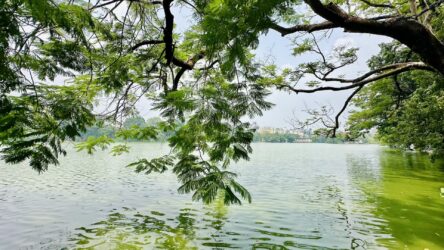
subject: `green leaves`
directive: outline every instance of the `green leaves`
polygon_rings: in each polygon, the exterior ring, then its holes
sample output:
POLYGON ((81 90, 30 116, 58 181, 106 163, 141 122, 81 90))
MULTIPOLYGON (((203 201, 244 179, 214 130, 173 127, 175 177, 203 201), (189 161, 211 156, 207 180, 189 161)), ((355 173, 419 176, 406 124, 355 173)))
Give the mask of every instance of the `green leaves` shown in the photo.
POLYGON ((46 170, 49 164, 58 164, 57 158, 59 154, 65 155, 66 153, 61 147, 60 142, 61 141, 54 137, 48 138, 44 136, 36 139, 23 140, 16 142, 10 143, 7 147, 0 150, 2 160, 3 160, 7 163, 15 164, 30 159, 29 165, 34 169, 40 172, 46 170))
POLYGON ((167 155, 158 158, 150 159, 152 160, 143 159, 139 160, 128 165, 127 167, 135 167, 135 171, 139 173, 144 172, 145 174, 149 174, 153 172, 158 173, 162 173, 169 169, 168 168, 168 167, 173 165, 173 163, 174 157, 172 156, 167 155))
MULTIPOLYGON (((236 174, 226 171, 231 161, 248 160, 252 149, 250 145, 254 136, 254 131, 247 122, 241 121, 244 117, 260 115, 264 111, 273 105, 265 100, 269 93, 264 87, 253 82, 227 82, 219 72, 212 72, 207 78, 205 85, 168 92, 168 94, 157 96, 155 108, 160 110, 166 121, 156 123, 151 129, 158 126, 158 130, 168 131, 172 134, 168 139, 169 144, 172 148, 172 154, 167 157, 156 158, 151 160, 143 159, 128 165, 136 168, 136 172, 153 173, 161 173, 171 166, 179 181, 183 185, 177 190, 182 193, 193 193, 193 199, 208 203, 213 201, 219 195, 223 196, 225 204, 240 204, 242 199, 250 201, 251 197, 241 185, 234 181, 236 174), (180 124, 176 121, 180 119, 180 124)), ((115 133, 121 138, 137 138, 140 127, 134 126, 115 133)))
POLYGON ((64 68, 69 68, 79 72, 82 72, 88 69, 88 60, 86 57, 82 47, 78 43, 74 41, 64 41, 54 40, 40 46, 41 54, 49 58, 53 58, 54 62, 58 64, 64 68))
MULTIPOLYGON (((249 158, 254 131, 245 120, 260 115, 273 105, 265 99, 271 93, 261 81, 259 66, 250 50, 258 46, 258 36, 265 31, 274 13, 286 13, 288 21, 292 14, 282 0, 268 1, 196 1, 196 17, 202 13, 215 14, 200 17, 187 32, 165 34, 166 20, 159 6, 136 1, 121 4, 129 9, 126 14, 108 13, 112 3, 103 8, 80 1, 8 0, 0 3, 2 13, 0 20, 7 25, 0 32, 0 153, 3 160, 12 163, 27 161, 38 171, 45 171, 50 164, 58 164, 58 157, 66 153, 62 147, 64 141, 83 138, 75 147, 90 154, 99 149, 111 148, 110 153, 116 156, 130 151, 128 141, 146 141, 166 139, 171 147, 171 155, 149 160, 143 159, 129 165, 138 172, 151 173, 162 173, 171 167, 181 183, 180 192, 194 192, 193 199, 211 202, 218 194, 225 197, 225 202, 239 204, 241 199, 252 200, 247 191, 234 181, 236 175, 228 170, 230 163, 249 158), (137 116, 136 103, 144 98, 162 115, 162 120, 149 123, 137 116), (174 40, 167 44, 166 35, 174 40), (243 11, 246 15, 238 15, 236 11, 243 11), (111 145, 121 140, 125 143, 111 145)), ((281 83, 284 79, 276 74, 275 83, 281 83)))
POLYGON ((20 97, 0 97, 0 114, 0 144, 3 148, 0 151, 2 159, 9 163, 18 163, 29 159, 32 167, 38 171, 42 171, 46 170, 49 164, 58 164, 57 156, 66 154, 61 145, 64 140, 68 139, 72 140, 93 123, 94 117, 90 111, 91 105, 78 94, 78 89, 74 87, 52 86, 40 86, 35 89, 35 93, 20 97))
MULTIPOLYGON (((0 116, 0 155, 6 162, 16 163, 28 160, 32 167, 39 171, 45 170, 49 164, 57 164, 59 155, 66 154, 61 146, 64 141, 95 134, 79 144, 75 148, 92 153, 99 148, 106 149, 115 139, 129 141, 167 139, 171 149, 171 155, 149 160, 144 159, 130 165, 139 172, 162 173, 171 167, 181 183, 180 192, 193 192, 193 199, 211 203, 217 195, 223 196, 226 203, 240 203, 242 199, 251 201, 249 193, 234 180, 236 174, 227 170, 232 162, 249 159, 254 130, 247 120, 260 115, 273 106, 267 99, 271 88, 284 89, 295 86, 304 76, 311 75, 306 87, 317 87, 325 80, 345 80, 333 72, 357 61, 357 49, 343 45, 337 46, 328 55, 322 52, 314 36, 296 44, 292 55, 310 52, 318 57, 314 61, 301 63, 296 69, 280 69, 275 65, 265 65, 255 62, 253 51, 259 46, 259 37, 281 22, 288 26, 309 24, 313 19, 313 13, 304 9, 302 0, 193 0, 195 21, 186 32, 174 33, 174 15, 166 13, 175 10, 143 1, 103 2, 93 6, 85 1, 8 0, 0 2, 0 116), (144 98, 164 119, 148 124, 137 114, 136 103, 144 98), (118 5, 128 8, 125 13, 109 11, 118 5), (97 117, 104 126, 103 130, 94 125, 97 117), (92 112, 103 108, 107 109, 98 116, 92 112)), ((424 150, 441 151, 443 134, 440 121, 442 114, 442 77, 430 73, 422 75, 412 72, 399 75, 398 78, 381 80, 365 89, 354 101, 360 109, 350 117, 350 132, 361 134, 375 127, 383 140, 404 147, 412 144, 424 150)), ((339 0, 333 2, 341 5, 350 4, 349 12, 364 17, 403 15, 410 12, 409 3, 399 0, 391 1, 392 7, 384 8, 372 6, 364 1, 349 1, 339 0)), ((382 46, 381 55, 370 59, 369 66, 373 69, 389 64, 421 59, 397 42, 382 46)), ((442 13, 434 10, 417 18, 417 22, 430 22, 425 25, 442 39, 442 13)), ((130 150, 127 143, 112 146, 111 154, 120 155, 130 150)), ((186 1, 173 1, 179 5, 190 6, 186 1)), ((387 4, 382 0, 372 0, 374 4, 387 4)))
MULTIPOLYGON (((354 102, 358 109, 351 114, 348 120, 348 130, 352 137, 363 136, 373 129, 377 130, 377 137, 381 142, 397 148, 404 149, 414 148, 415 150, 431 152, 435 156, 443 153, 444 146, 443 142, 444 132, 442 122, 443 107, 444 82, 442 76, 432 72, 416 71, 409 71, 392 78, 382 79, 364 88, 358 95, 354 102)), ((370 68, 378 68, 383 65, 405 61, 410 56, 407 49, 396 42, 381 45, 381 52, 369 61, 370 68)))
POLYGON ((95 148, 98 147, 103 150, 107 148, 109 144, 113 143, 113 139, 109 138, 106 136, 102 136, 98 137, 88 137, 86 141, 78 143, 75 147, 76 147, 77 151, 79 151, 86 150, 88 154, 91 154, 98 149, 95 148))
POLYGON ((204 14, 200 24, 205 33, 200 39, 205 45, 210 56, 217 55, 220 51, 224 51, 223 56, 219 56, 223 59, 223 71, 228 75, 232 74, 236 64, 244 65, 248 64, 251 59, 248 51, 257 47, 260 35, 268 30, 271 21, 274 17, 273 15, 284 9, 288 9, 287 2, 282 0, 258 1, 241 0, 235 1, 224 1, 214 0, 212 1, 201 1, 201 7, 204 14))
MULTIPOLYGON (((130 128, 117 130, 114 135, 120 139, 134 141, 140 141, 152 139, 156 139, 158 134, 157 128, 152 126, 142 127, 133 124, 130 128)), ((97 136, 90 136, 84 141, 77 144, 76 145, 77 152, 78 151, 86 150, 88 154, 91 154, 99 148, 103 150, 107 149, 110 144, 114 142, 114 140, 106 135, 97 136)), ((129 152, 130 148, 127 144, 119 144, 112 147, 111 152, 113 156, 121 155, 121 154, 129 152)))
POLYGON ((136 140, 143 140, 156 139, 157 137, 158 132, 156 127, 152 126, 145 127, 141 127, 137 125, 133 125, 128 129, 123 129, 119 130, 116 132, 116 136, 125 140, 133 139, 136 140))
POLYGON ((227 171, 222 171, 217 167, 206 161, 199 161, 197 157, 193 156, 187 156, 178 162, 173 169, 173 172, 177 174, 178 178, 183 184, 178 189, 179 193, 185 193, 194 192, 192 198, 197 201, 202 201, 206 203, 212 203, 221 193, 225 204, 241 204, 241 199, 235 194, 238 193, 241 197, 251 203, 251 196, 246 189, 234 180, 237 175, 234 173, 227 171))
POLYGON ((128 153, 130 149, 130 147, 128 145, 124 144, 121 144, 113 146, 111 150, 111 154, 114 156, 116 156, 120 155, 124 153, 128 153))
POLYGON ((161 111, 161 115, 168 118, 173 120, 176 119, 184 121, 184 117, 185 113, 194 110, 196 104, 194 99, 192 90, 188 88, 184 88, 179 90, 168 92, 165 94, 161 94, 154 104, 153 108, 161 111))
POLYGON ((293 48, 293 55, 297 56, 309 51, 312 51, 314 45, 312 40, 310 39, 306 39, 301 43, 297 45, 297 46, 293 48))

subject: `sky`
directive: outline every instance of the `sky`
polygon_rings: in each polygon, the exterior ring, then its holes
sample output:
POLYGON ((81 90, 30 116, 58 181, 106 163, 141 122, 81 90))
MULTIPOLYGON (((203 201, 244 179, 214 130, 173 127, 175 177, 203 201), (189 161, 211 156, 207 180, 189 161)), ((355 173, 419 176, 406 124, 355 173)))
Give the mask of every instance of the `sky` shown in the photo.
MULTIPOLYGON (((287 120, 295 115, 302 120, 308 115, 302 111, 307 108, 316 108, 325 105, 331 105, 335 110, 339 110, 342 106, 350 91, 337 92, 329 91, 314 93, 310 94, 304 93, 297 94, 280 91, 274 91, 269 100, 276 104, 273 108, 265 112, 263 116, 255 119, 259 126, 284 127, 289 127, 287 120)), ((358 34, 346 33, 338 29, 333 32, 330 38, 323 41, 320 45, 322 50, 329 51, 336 45, 344 43, 348 43, 355 47, 359 47, 358 54, 358 61, 354 64, 344 69, 341 73, 348 78, 352 78, 366 71, 368 68, 366 63, 369 58, 379 52, 379 43, 391 41, 384 37, 365 34, 358 34)), ((303 54, 296 57, 291 55, 292 47, 292 43, 291 38, 281 37, 276 31, 270 31, 267 35, 261 37, 259 47, 256 52, 258 57, 265 58, 270 55, 274 58, 275 64, 282 67, 286 67, 290 66, 294 67, 303 62, 313 60, 313 56, 303 54)))
MULTIPOLYGON (((303 111, 308 108, 313 109, 325 105, 331 106, 336 110, 340 109, 351 91, 346 91, 336 92, 328 91, 309 94, 302 93, 298 94, 275 90, 267 99, 276 105, 272 109, 264 112, 263 116, 255 118, 251 120, 261 127, 272 127, 289 128, 288 119, 295 119, 304 120, 308 115, 303 111)), ((319 44, 322 50, 328 53, 337 45, 346 43, 358 48, 358 61, 351 65, 343 69, 340 73, 345 75, 348 78, 352 78, 367 71, 368 69, 366 63, 369 58, 379 52, 379 48, 378 44, 391 41, 388 38, 374 35, 362 34, 346 33, 339 29, 335 29, 327 38, 322 40, 319 44)), ((296 57, 292 55, 293 42, 294 36, 283 37, 277 32, 270 30, 267 34, 261 36, 259 45, 255 52, 257 59, 261 61, 267 60, 271 60, 279 67, 288 67, 295 68, 298 64, 315 59, 314 55, 307 54, 303 54, 296 57)), ((181 32, 186 30, 192 22, 191 12, 186 8, 180 8, 176 7, 171 10, 175 16, 176 25, 175 32, 181 32)), ((141 101, 137 106, 138 110, 142 116, 147 117, 158 116, 158 112, 149 109, 150 104, 145 101, 141 101)), ((347 116, 345 111, 340 121, 342 127, 347 116)))

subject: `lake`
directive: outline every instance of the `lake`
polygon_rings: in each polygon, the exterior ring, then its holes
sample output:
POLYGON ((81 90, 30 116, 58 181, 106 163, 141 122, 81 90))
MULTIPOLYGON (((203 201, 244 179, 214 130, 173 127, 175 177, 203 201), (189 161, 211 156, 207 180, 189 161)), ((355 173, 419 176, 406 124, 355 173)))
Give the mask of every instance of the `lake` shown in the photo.
POLYGON ((0 249, 226 249, 230 248, 255 249, 444 249, 444 198, 440 194, 440 188, 444 186, 444 164, 440 162, 431 163, 428 156, 412 153, 400 153, 375 145, 285 144, 253 144, 254 151, 251 161, 234 164, 231 169, 240 175, 238 179, 252 194, 254 202, 240 206, 225 206, 220 201, 207 205, 191 201, 190 195, 180 195, 176 191, 179 185, 171 173, 148 175, 135 173, 124 165, 143 157, 156 157, 169 150, 168 145, 155 143, 132 143, 131 153, 115 157, 101 151, 91 155, 75 152, 72 145, 68 145, 68 156, 61 159, 61 164, 40 175, 26 165, 6 165, 0 161, 0 249))

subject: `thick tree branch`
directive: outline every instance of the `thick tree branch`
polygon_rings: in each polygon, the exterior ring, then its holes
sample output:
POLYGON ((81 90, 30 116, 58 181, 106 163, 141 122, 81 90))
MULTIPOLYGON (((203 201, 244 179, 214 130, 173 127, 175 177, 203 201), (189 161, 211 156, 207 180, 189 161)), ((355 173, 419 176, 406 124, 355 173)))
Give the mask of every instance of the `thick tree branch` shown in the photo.
POLYGON ((183 62, 179 60, 174 57, 173 59, 173 63, 176 64, 176 63, 180 63, 182 65, 180 70, 179 71, 176 75, 173 81, 172 91, 176 91, 178 87, 180 80, 183 74, 188 70, 192 70, 197 62, 199 60, 203 58, 204 57, 204 53, 200 53, 190 58, 187 62, 183 62))
POLYGON ((304 0, 314 12, 328 21, 342 28, 347 32, 364 33, 387 36, 396 39, 416 53, 421 56, 422 60, 434 68, 443 75, 444 73, 444 44, 426 27, 419 22, 413 19, 405 17, 398 17, 387 19, 382 21, 351 16, 341 9, 338 5, 331 3, 325 5, 319 0, 304 0))
POLYGON ((162 4, 163 6, 165 17, 165 26, 163 31, 164 35, 163 40, 165 43, 166 48, 165 52, 165 56, 167 61, 166 64, 168 65, 173 61, 174 53, 173 35, 174 21, 174 16, 171 11, 171 4, 174 0, 163 0, 162 4))
MULTIPOLYGON (((269 28, 274 30, 278 32, 283 36, 298 32, 306 32, 310 33, 318 31, 327 30, 335 28, 340 28, 341 26, 328 21, 323 22, 314 24, 302 24, 289 27, 284 27, 275 23, 271 23, 269 28)), ((392 18, 396 18, 400 16, 397 15, 381 15, 383 16, 378 16, 367 19, 375 21, 392 18)))
POLYGON ((174 56, 173 30, 174 26, 174 16, 171 11, 171 4, 174 0, 163 0, 163 6, 165 17, 165 22, 164 35, 163 40, 165 44, 165 57, 167 61, 165 65, 170 65, 168 64, 172 63, 177 66, 184 68, 187 70, 191 70, 194 65, 192 66, 187 62, 182 61, 174 56))
POLYGON ((171 63, 176 66, 180 67, 179 71, 176 75, 173 80, 173 85, 171 89, 172 91, 176 91, 179 85, 179 82, 183 74, 188 70, 192 70, 197 61, 204 57, 204 52, 200 53, 192 57, 185 62, 181 60, 174 56, 174 45, 173 36, 174 20, 174 16, 171 11, 171 4, 174 0, 163 0, 162 5, 164 10, 165 18, 165 26, 163 30, 163 43, 165 43, 165 54, 166 64, 168 67, 171 63))

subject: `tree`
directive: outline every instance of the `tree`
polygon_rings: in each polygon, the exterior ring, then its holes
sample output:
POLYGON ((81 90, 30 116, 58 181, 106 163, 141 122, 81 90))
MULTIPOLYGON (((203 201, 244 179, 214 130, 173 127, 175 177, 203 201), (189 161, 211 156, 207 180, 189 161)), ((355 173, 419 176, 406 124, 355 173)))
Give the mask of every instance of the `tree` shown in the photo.
MULTIPOLYGON (((351 94, 333 120, 335 122, 330 125, 330 135, 335 136, 336 131, 339 127, 339 117, 345 110, 352 99, 363 87, 381 79, 402 74, 409 71, 430 71, 441 77, 444 71, 443 58, 442 1, 393 1, 389 4, 384 1, 333 1, 326 3, 316 0, 306 0, 302 2, 296 1, 228 1, 213 10, 212 14, 206 14, 206 23, 209 27, 222 20, 227 28, 221 32, 227 31, 226 40, 219 40, 219 44, 212 46, 219 48, 227 44, 234 48, 245 46, 256 46, 258 41, 258 35, 271 29, 279 32, 284 36, 292 34, 309 34, 305 39, 296 39, 297 45, 292 52, 296 55, 309 52, 319 55, 319 60, 302 64, 295 69, 285 69, 278 73, 275 67, 268 67, 262 75, 269 75, 268 82, 272 85, 297 93, 312 93, 322 91, 343 91, 352 90, 351 94), (393 63, 385 63, 359 76, 347 78, 336 72, 357 61, 356 48, 338 47, 329 54, 322 50, 318 41, 326 32, 340 28, 347 32, 372 34, 386 36, 396 40, 409 52, 409 58, 404 61, 393 63), (297 84, 303 78, 308 88, 302 88, 297 84), (285 28, 284 23, 289 23, 293 25, 285 28), (317 16, 312 19, 312 13, 317 16), (238 16, 239 11, 244 14, 238 16), (235 34, 230 37, 230 32, 235 34), (332 83, 327 85, 322 83, 332 83)), ((208 29, 208 33, 212 36, 220 35, 221 31, 208 29)))
POLYGON ((140 127, 145 126, 145 119, 143 117, 137 116, 127 118, 123 123, 123 126, 126 128, 131 128, 133 126, 138 126, 140 127))
MULTIPOLYGON (((273 88, 301 93, 353 90, 331 126, 333 137, 339 125, 339 117, 355 95, 371 83, 408 72, 426 71, 440 79, 444 71, 444 46, 442 42, 442 1, 417 1, 385 3, 360 0, 323 3, 318 0, 272 0, 268 1, 250 0, 161 0, 100 0, 96 1, 68 0, 8 0, 0 2, 0 134, 1 156, 6 162, 15 163, 29 159, 32 167, 40 172, 46 170, 49 164, 57 164, 58 154, 65 154, 61 142, 76 137, 89 126, 97 122, 114 123, 121 128, 115 136, 125 139, 156 138, 161 131, 173 134, 168 140, 173 150, 171 154, 155 159, 143 159, 131 165, 139 172, 162 172, 171 167, 181 183, 180 192, 194 192, 193 199, 210 202, 219 194, 223 194, 226 203, 241 203, 239 196, 250 201, 249 193, 234 180, 235 174, 227 170, 230 162, 249 158, 254 130, 244 118, 258 116, 273 105, 264 99, 273 88), (403 62, 383 63, 361 76, 349 79, 334 74, 338 70, 357 61, 356 48, 337 47, 329 57, 320 49, 318 33, 340 28, 350 32, 383 35, 397 40, 410 56, 403 62), (251 51, 257 47, 260 35, 270 30, 278 31, 284 36, 301 32, 309 35, 297 40, 293 55, 310 52, 320 55, 318 61, 301 64, 295 69, 280 69, 274 65, 258 64, 251 51), (148 99, 165 120, 152 126, 122 126, 126 118, 137 115, 135 104, 143 98, 148 99), (194 14, 195 20, 185 32, 176 33, 174 12, 178 8, 186 8, 194 14), (299 81, 306 81, 308 89, 295 86, 299 81), (325 86, 322 82, 334 82, 342 84, 325 86), (63 76, 66 80, 64 84, 59 83, 63 76)), ((78 147, 92 153, 95 147, 106 147, 111 141, 103 136, 82 142, 78 147)), ((129 150, 125 145, 115 145, 112 151, 120 152, 129 150)))
MULTIPOLYGON (((122 127, 115 135, 119 138, 140 140, 157 137, 160 131, 175 133, 168 139, 173 150, 170 154, 152 160, 144 159, 129 165, 141 173, 162 172, 171 166, 181 182, 180 192, 194 192, 193 199, 210 202, 221 194, 227 203, 240 203, 242 198, 251 201, 250 193, 233 179, 237 174, 226 170, 230 162, 248 158, 254 131, 248 122, 241 121, 243 117, 259 115, 272 105, 264 100, 269 92, 257 83, 257 70, 253 64, 236 71, 236 78, 226 76, 216 65, 218 60, 209 57, 196 69, 197 62, 205 57, 199 37, 199 27, 194 27, 183 35, 183 40, 173 33, 174 19, 171 0, 147 2, 143 1, 98 1, 93 4, 81 1, 10 0, 2 2, 1 54, 2 58, 0 138, 2 159, 12 164, 29 159, 32 167, 38 171, 46 170, 49 164, 58 164, 57 155, 66 153, 62 148, 62 142, 67 139, 73 139, 95 122, 101 122, 122 124, 125 118, 135 114, 134 104, 144 96, 149 99, 166 120, 153 126, 140 126, 122 127), (111 101, 99 104, 105 111, 97 114, 92 105, 101 95, 109 96, 111 101), (64 86, 44 84, 56 80, 58 75, 71 78, 64 86), (124 14, 120 16, 114 12, 120 4, 124 7, 124 14), (185 74, 193 69, 193 74, 185 74)), ((90 137, 76 147, 91 154, 96 147, 105 148, 112 142, 111 138, 101 136, 96 138, 90 137)), ((118 154, 128 150, 128 146, 119 144, 113 147, 112 152, 118 154)), ((178 5, 187 4, 179 0, 178 5)))
MULTIPOLYGON (((404 149, 413 147, 417 150, 433 152, 432 156, 442 155, 444 151, 444 134, 442 118, 444 111, 444 78, 430 72, 407 72, 401 75, 379 80, 365 88, 357 95, 353 102, 359 109, 352 112, 348 124, 348 129, 354 137, 360 136, 366 133, 372 128, 376 128, 380 140, 394 147, 404 149)), ((407 50, 401 47, 399 43, 395 42, 382 45, 380 54, 372 58, 369 63, 373 67, 379 67, 381 63, 403 61, 408 54, 407 50)))

